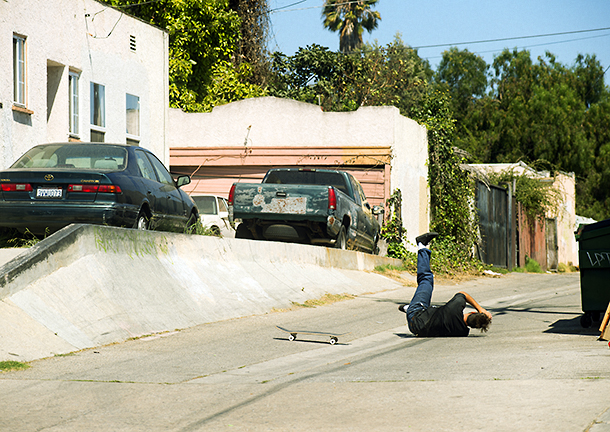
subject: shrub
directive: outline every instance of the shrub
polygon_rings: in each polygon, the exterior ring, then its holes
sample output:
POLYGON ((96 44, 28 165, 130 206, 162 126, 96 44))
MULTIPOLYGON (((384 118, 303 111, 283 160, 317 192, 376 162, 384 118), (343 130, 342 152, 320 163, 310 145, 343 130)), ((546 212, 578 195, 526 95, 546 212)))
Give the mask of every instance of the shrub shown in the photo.
POLYGON ((526 256, 526 264, 525 268, 527 272, 532 273, 543 273, 543 271, 540 265, 537 261, 526 256))

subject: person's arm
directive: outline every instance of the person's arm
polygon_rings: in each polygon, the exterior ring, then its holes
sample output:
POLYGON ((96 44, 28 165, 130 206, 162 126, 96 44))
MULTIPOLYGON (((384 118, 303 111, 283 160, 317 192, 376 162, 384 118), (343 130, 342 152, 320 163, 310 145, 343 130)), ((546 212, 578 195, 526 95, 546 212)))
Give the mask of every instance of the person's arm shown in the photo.
POLYGON ((488 316, 491 321, 492 317, 491 313, 478 304, 474 298, 467 293, 462 291, 459 292, 465 296, 465 298, 466 302, 472 306, 480 313, 482 313, 488 316))

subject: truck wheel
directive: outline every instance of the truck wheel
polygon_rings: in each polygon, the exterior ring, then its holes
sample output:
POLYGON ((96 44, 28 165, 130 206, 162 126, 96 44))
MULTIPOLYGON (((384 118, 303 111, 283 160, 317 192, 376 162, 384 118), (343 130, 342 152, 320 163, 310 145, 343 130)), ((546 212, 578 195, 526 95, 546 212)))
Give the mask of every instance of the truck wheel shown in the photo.
POLYGON ((252 233, 247 227, 245 224, 241 223, 242 224, 239 224, 236 230, 235 237, 236 238, 253 240, 254 238, 253 234, 252 233))
POLYGON ((342 226, 337 237, 335 244, 335 248, 343 250, 347 250, 347 237, 346 230, 345 226, 342 226))

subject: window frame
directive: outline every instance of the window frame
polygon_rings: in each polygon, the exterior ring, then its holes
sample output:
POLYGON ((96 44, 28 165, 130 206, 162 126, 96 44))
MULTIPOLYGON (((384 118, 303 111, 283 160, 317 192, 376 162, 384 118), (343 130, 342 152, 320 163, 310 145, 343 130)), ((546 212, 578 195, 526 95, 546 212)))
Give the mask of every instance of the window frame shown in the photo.
POLYGON ((105 118, 105 85, 91 81, 90 84, 90 129, 94 134, 98 134, 104 139, 106 131, 105 118), (96 88, 98 97, 96 99, 96 88), (102 124, 97 124, 96 121, 98 121, 102 124))
POLYGON ((79 137, 80 133, 80 72, 69 70, 69 132, 70 136, 79 137))
POLYGON ((135 142, 139 143, 141 135, 140 121, 141 117, 141 108, 140 97, 126 92, 126 97, 125 99, 126 103, 125 107, 126 119, 126 136, 128 141, 135 142), (137 103, 137 109, 134 110, 135 114, 130 115, 130 97, 135 99, 137 103), (135 119, 135 130, 130 130, 129 126, 133 122, 129 121, 132 120, 135 119))
POLYGON ((25 108, 27 107, 27 47, 26 43, 27 39, 24 35, 13 34, 13 104, 18 107, 25 108))

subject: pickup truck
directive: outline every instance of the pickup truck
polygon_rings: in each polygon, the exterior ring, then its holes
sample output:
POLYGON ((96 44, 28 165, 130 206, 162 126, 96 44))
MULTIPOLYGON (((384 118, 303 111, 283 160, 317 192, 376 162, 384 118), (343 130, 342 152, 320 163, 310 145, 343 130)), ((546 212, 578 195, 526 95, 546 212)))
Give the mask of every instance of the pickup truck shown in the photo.
POLYGON ((380 228, 376 215, 384 211, 380 206, 371 207, 366 198, 359 182, 350 174, 342 171, 322 169, 276 168, 268 171, 261 183, 233 183, 229 195, 229 217, 232 224, 239 222, 236 232, 236 238, 283 241, 332 246, 341 249, 354 249, 377 253, 380 228))

